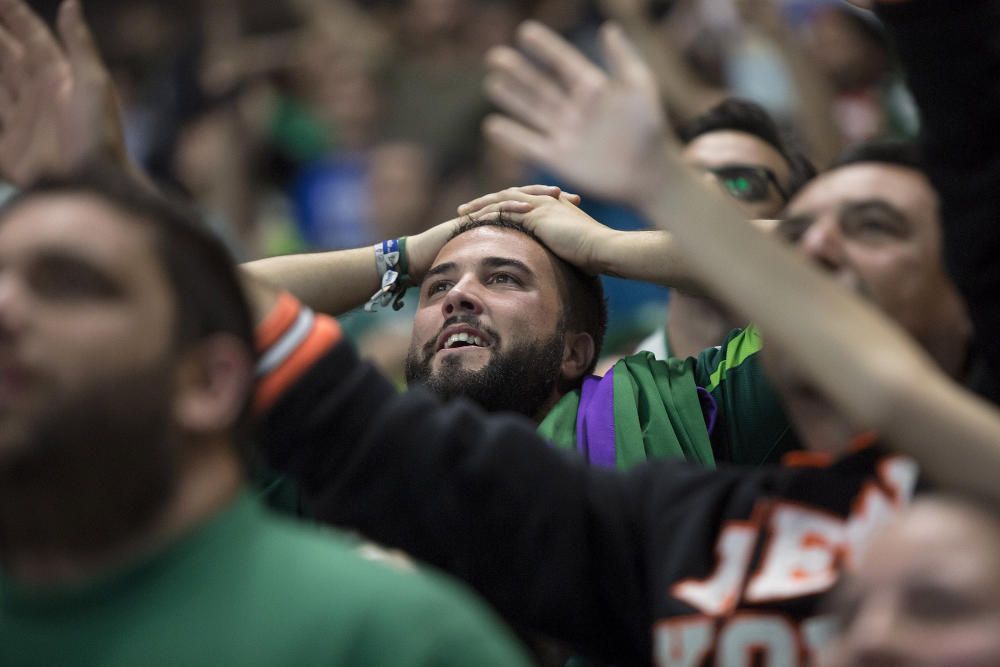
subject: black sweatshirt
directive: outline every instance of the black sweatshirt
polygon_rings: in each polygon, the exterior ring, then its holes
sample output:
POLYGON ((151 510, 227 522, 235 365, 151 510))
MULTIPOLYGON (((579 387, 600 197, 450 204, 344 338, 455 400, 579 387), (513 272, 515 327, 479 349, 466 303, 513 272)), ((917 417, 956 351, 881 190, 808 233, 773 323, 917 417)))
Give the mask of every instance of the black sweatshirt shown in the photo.
POLYGON ((987 359, 992 377, 988 387, 976 387, 989 398, 1000 403, 1000 200, 1000 3, 995 0, 912 0, 907 4, 882 6, 878 13, 889 29, 921 114, 922 142, 928 173, 941 198, 946 264, 968 304, 980 353, 987 359))
POLYGON ((264 419, 266 455, 275 468, 295 477, 318 520, 357 529, 383 544, 399 548, 468 582, 515 626, 568 642, 589 655, 620 664, 698 665, 716 652, 733 657, 749 650, 769 653, 775 664, 798 664, 830 630, 827 620, 814 618, 819 595, 830 588, 843 564, 855 558, 866 539, 908 500, 916 473, 911 461, 868 448, 825 467, 711 470, 683 463, 652 462, 625 473, 595 469, 545 443, 526 418, 488 413, 460 399, 445 406, 420 389, 400 394, 368 364, 360 362, 348 344, 341 343, 323 355, 277 402, 264 419))

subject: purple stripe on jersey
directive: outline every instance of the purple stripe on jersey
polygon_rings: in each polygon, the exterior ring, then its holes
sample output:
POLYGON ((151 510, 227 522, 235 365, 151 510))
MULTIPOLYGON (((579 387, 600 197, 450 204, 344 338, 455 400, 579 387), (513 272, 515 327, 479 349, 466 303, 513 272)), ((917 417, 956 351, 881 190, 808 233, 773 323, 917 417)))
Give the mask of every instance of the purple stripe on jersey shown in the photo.
POLYGON ((604 377, 588 376, 583 383, 576 424, 577 448, 591 465, 613 468, 616 464, 613 375, 613 368, 604 377))
POLYGON ((717 403, 713 396, 704 387, 698 386, 697 391, 709 437, 712 435, 716 423, 718 412, 718 408, 717 403))

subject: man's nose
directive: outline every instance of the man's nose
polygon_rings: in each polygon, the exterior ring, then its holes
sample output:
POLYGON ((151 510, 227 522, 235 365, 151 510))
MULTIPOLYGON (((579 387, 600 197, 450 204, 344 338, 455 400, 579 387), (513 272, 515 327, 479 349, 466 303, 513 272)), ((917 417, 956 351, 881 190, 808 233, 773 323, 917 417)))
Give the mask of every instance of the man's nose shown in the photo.
POLYGON ((483 311, 483 304, 477 289, 477 284, 475 280, 467 277, 460 280, 449 290, 443 302, 443 309, 446 316, 465 313, 465 314, 480 315, 483 311))
POLYGON ((834 218, 827 218, 816 221, 808 227, 797 244, 800 251, 824 269, 830 271, 836 271, 844 265, 846 256, 843 235, 838 223, 834 218))

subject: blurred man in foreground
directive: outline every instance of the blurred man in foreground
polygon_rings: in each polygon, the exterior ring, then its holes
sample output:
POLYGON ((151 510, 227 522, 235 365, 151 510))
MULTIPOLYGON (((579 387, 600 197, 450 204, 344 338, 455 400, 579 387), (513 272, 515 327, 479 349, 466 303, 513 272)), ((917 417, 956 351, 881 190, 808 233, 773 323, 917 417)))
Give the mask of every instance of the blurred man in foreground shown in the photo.
POLYGON ((493 621, 460 593, 417 573, 401 573, 361 560, 344 538, 271 516, 246 489, 243 459, 250 450, 248 404, 255 372, 251 317, 227 253, 185 214, 116 172, 31 185, 0 212, 0 663, 7 665, 192 665, 209 660, 229 665, 432 664, 520 664, 524 658, 493 621))

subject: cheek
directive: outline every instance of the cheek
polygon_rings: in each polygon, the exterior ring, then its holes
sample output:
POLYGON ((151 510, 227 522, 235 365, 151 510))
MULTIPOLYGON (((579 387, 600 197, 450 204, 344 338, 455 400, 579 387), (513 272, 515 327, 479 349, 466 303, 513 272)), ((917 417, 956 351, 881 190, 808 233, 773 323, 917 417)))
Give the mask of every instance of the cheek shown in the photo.
POLYGON ((895 253, 862 252, 854 254, 852 263, 865 287, 882 308, 891 314, 895 311, 905 311, 913 307, 922 308, 923 292, 927 284, 928 260, 913 253, 895 253))
POLYGON ((995 617, 987 621, 971 621, 959 624, 954 629, 927 630, 917 633, 911 638, 914 657, 922 659, 926 664, 954 667, 992 667, 1000 664, 1000 618, 995 617))
POLYGON ((45 365, 54 374, 74 383, 88 382, 103 377, 114 377, 131 369, 144 367, 167 354, 173 333, 172 324, 165 313, 149 310, 141 312, 116 308, 89 307, 43 314, 37 321, 35 348, 38 362, 45 365))
POLYGON ((443 322, 443 318, 440 313, 440 308, 432 306, 419 306, 414 318, 413 323, 411 340, 413 344, 420 346, 427 342, 430 338, 436 336, 440 330, 443 322))

